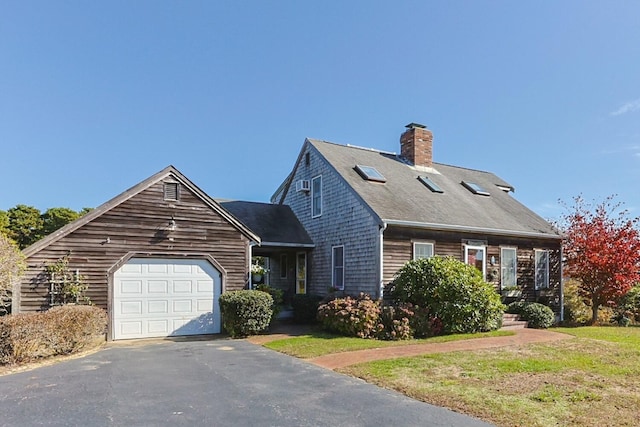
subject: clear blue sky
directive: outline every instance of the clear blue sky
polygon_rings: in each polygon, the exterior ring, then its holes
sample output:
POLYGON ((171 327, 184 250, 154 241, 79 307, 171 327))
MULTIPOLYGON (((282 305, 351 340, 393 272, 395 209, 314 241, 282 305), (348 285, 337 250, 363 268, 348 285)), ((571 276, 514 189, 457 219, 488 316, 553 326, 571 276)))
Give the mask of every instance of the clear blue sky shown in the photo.
POLYGON ((399 152, 399 136, 408 122, 425 123, 434 133, 434 161, 493 172, 516 187, 515 197, 546 218, 555 218, 561 211, 557 202, 582 193, 586 199, 600 199, 614 193, 636 216, 640 213, 640 2, 632 1, 220 1, 0 1, 0 210, 20 203, 39 207, 95 207, 172 163, 212 197, 266 201, 290 171, 305 137, 399 152))

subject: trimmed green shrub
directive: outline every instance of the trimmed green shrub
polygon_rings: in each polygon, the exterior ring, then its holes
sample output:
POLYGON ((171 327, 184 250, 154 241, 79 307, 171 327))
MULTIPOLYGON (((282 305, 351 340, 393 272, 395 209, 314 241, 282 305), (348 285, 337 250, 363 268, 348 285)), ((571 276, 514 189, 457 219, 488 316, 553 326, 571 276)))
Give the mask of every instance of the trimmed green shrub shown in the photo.
POLYGON ((523 308, 523 317, 528 323, 528 327, 534 328, 545 329, 551 326, 555 323, 555 315, 550 307, 537 303, 530 303, 523 308))
POLYGON ((500 328, 504 307, 493 286, 483 280, 481 274, 476 268, 449 257, 431 257, 433 258, 409 261, 400 269, 389 289, 391 297, 396 303, 407 302, 427 309, 430 314, 441 321, 443 333, 469 333, 492 330, 500 328))
POLYGON ((342 298, 337 298, 319 306, 318 311, 318 319, 324 328, 330 331, 338 333, 343 335, 364 338, 374 338, 377 332, 378 321, 380 313, 380 302, 372 300, 369 295, 364 294, 360 294, 356 299, 349 296, 342 298))
POLYGON ((528 327, 533 328, 544 329, 548 328, 554 324, 556 319, 554 314, 550 307, 544 305, 539 303, 518 301, 510 304, 507 308, 508 313, 520 315, 521 319, 528 322, 528 327))
POLYGON ((0 319, 0 363, 5 364, 21 363, 58 355, 70 354, 100 345, 105 342, 105 336, 107 324, 107 316, 105 310, 94 306, 78 305, 65 305, 38 313, 27 313, 5 316, 0 319))
POLYGON ((292 304, 294 321, 298 323, 313 323, 317 321, 318 308, 323 298, 322 296, 310 294, 297 294, 293 296, 292 304))
POLYGON ((223 318, 223 327, 231 337, 241 337, 259 333, 267 329, 270 323, 273 311, 273 298, 268 292, 254 290, 225 291, 219 298, 219 304, 223 318))
POLYGON ((263 284, 255 286, 255 290, 261 291, 269 293, 272 297, 273 301, 272 310, 271 323, 275 320, 282 309, 284 292, 283 290, 263 284))
POLYGON ((506 313, 513 314, 523 315, 523 312, 526 305, 530 304, 529 302, 521 301, 516 301, 509 304, 506 309, 506 313))

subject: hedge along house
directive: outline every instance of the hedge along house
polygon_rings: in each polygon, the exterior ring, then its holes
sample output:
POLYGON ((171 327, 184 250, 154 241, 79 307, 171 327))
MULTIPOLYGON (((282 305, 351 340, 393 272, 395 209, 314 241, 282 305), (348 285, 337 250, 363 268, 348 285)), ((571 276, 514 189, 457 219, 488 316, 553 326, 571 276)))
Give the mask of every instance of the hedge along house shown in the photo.
POLYGON ((252 247, 260 243, 260 238, 173 167, 169 166, 80 218, 23 250, 29 267, 24 278, 14 291, 12 305, 14 313, 45 310, 56 303, 57 283, 46 270, 46 266, 66 257, 70 272, 83 278, 87 285, 86 296, 97 306, 107 308, 110 320, 108 339, 118 339, 220 333, 221 321, 217 300, 222 291, 246 288, 248 281, 252 247))
POLYGON ((437 255, 450 256, 477 267, 488 282, 493 283, 497 291, 518 299, 548 303, 562 318, 561 237, 550 224, 512 197, 513 187, 492 173, 437 163, 433 162, 432 133, 423 125, 410 123, 400 139, 400 155, 381 151, 311 139, 305 141, 291 173, 272 197, 272 202, 289 205, 308 232, 316 245, 309 258, 308 292, 323 294, 331 287, 349 294, 363 292, 379 297, 402 265, 412 259, 437 255))

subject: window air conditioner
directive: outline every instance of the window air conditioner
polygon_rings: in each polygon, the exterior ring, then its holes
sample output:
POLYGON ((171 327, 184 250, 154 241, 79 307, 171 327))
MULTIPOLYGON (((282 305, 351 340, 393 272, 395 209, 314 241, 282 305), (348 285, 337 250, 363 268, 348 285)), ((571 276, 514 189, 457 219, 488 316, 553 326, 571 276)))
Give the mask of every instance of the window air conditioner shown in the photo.
POLYGON ((310 181, 308 180, 298 180, 296 183, 296 191, 299 192, 309 192, 310 190, 310 181))

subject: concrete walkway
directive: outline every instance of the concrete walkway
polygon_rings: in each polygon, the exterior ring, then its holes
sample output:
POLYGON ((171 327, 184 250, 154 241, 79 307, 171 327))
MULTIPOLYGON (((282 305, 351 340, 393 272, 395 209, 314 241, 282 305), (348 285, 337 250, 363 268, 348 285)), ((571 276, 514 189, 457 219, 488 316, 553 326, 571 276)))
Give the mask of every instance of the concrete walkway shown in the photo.
MULTIPOLYGON (((573 338, 571 335, 546 330, 534 329, 514 329, 515 335, 495 337, 479 338, 441 343, 430 343, 382 348, 362 350, 330 354, 309 359, 307 361, 316 365, 333 370, 355 364, 379 360, 416 356, 426 354, 459 351, 469 351, 510 346, 519 346, 528 344, 553 342, 573 338)), ((273 334, 251 337, 247 340, 255 344, 263 344, 270 341, 301 335, 309 333, 309 329, 302 326, 290 325, 280 325, 274 329, 273 334)))

